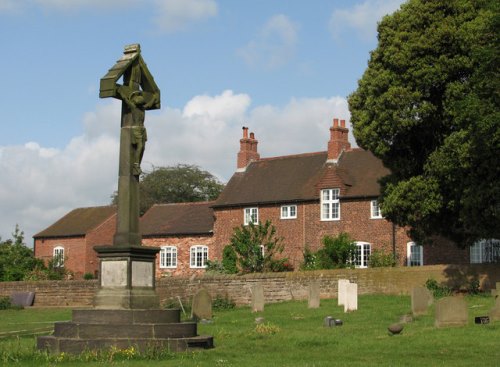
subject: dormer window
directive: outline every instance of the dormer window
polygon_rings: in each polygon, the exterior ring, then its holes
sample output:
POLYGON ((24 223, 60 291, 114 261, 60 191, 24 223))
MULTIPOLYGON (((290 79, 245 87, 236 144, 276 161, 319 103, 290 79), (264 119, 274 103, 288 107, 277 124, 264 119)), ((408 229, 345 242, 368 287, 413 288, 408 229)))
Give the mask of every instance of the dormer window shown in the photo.
POLYGON ((321 190, 321 220, 323 221, 340 220, 340 200, 339 202, 340 189, 336 188, 337 189, 325 189, 321 190))

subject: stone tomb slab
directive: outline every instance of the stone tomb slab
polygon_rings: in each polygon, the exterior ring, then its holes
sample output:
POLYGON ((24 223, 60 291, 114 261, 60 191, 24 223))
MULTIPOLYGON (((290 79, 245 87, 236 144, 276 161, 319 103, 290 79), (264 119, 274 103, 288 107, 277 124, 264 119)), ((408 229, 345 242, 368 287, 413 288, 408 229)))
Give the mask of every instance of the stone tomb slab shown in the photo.
POLYGON ((32 306, 34 302, 35 293, 33 292, 15 292, 17 293, 13 293, 10 297, 10 300, 12 305, 25 307, 32 306))
POLYGON ((436 301, 435 312, 435 326, 439 328, 440 327, 457 326, 463 326, 467 325, 468 321, 468 313, 466 301, 461 297, 445 297, 436 301))
POLYGON ((427 288, 423 287, 414 287, 411 292, 411 300, 412 314, 415 316, 427 314, 428 308, 433 302, 433 296, 427 288))
POLYGON ((319 308, 320 306, 320 290, 319 283, 314 281, 309 284, 308 293, 308 308, 319 308))
POLYGON ((212 320, 212 298, 207 290, 203 288, 201 289, 194 295, 192 303, 192 318, 196 320, 212 320))

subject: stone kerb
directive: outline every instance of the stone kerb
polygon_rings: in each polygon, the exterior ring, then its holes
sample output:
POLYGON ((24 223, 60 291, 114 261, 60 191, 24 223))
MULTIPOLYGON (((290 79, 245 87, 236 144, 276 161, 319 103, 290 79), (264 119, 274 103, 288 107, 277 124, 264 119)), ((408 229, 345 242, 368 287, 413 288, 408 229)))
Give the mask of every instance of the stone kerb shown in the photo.
POLYGON ((445 297, 441 299, 436 302, 435 315, 435 326, 439 328, 441 327, 456 326, 463 326, 467 325, 468 321, 468 313, 466 301, 462 297, 458 296, 445 297))

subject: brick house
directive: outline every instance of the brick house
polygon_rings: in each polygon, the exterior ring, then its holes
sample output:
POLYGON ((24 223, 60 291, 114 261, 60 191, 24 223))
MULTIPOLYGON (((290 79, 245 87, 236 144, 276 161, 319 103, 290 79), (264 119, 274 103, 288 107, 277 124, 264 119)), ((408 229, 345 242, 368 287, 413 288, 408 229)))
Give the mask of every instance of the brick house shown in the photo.
POLYGON ((214 202, 191 202, 193 203, 158 204, 151 207, 142 217, 140 223, 142 235, 142 244, 146 246, 155 246, 161 249, 157 258, 156 271, 158 277, 199 274, 204 272, 206 261, 212 254, 214 214, 211 206, 214 202))
POLYGON ((302 262, 305 246, 316 252, 321 246, 321 239, 326 235, 335 235, 346 231, 356 243, 358 254, 356 266, 367 267, 370 253, 377 250, 396 255, 400 265, 418 265, 444 263, 468 263, 468 251, 457 249, 454 244, 444 241, 435 247, 423 247, 416 244, 407 236, 406 231, 383 218, 377 201, 380 191, 378 180, 389 172, 372 153, 358 148, 352 149, 348 140, 348 131, 343 120, 334 119, 326 151, 261 159, 257 149, 258 142, 253 133, 248 134, 248 128, 243 127, 243 137, 240 141, 240 150, 237 155, 237 169, 213 206, 215 216, 213 253, 220 258, 224 246, 228 244, 234 228, 253 222, 270 220, 276 228, 278 236, 284 238, 285 249, 282 255, 290 260, 296 270, 302 262))
POLYGON ((100 207, 79 208, 73 210, 44 230, 34 235, 34 253, 35 257, 42 259, 47 263, 54 258, 57 263, 73 273, 74 279, 81 279, 86 272, 97 275, 99 267, 98 259, 93 247, 97 245, 111 245, 116 228, 116 206, 98 206, 100 207))

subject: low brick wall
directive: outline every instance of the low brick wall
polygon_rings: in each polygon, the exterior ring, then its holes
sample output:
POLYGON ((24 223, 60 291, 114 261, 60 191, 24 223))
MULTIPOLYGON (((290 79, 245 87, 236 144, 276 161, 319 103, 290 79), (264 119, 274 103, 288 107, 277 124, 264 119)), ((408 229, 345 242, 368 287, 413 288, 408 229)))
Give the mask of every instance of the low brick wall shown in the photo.
MULTIPOLYGON (((199 288, 206 288, 213 297, 219 296, 228 297, 240 305, 250 304, 252 286, 258 283, 263 285, 266 302, 270 303, 291 300, 302 300, 307 298, 309 284, 313 281, 319 282, 321 298, 335 298, 337 294, 337 283, 339 279, 347 279, 358 284, 358 294, 409 294, 414 286, 423 286, 427 279, 432 278, 453 288, 464 287, 472 280, 479 280, 482 290, 490 290, 500 279, 500 265, 482 265, 440 265, 417 267, 375 268, 371 269, 344 269, 302 272, 237 275, 207 275, 188 278, 174 277, 157 280, 157 291, 163 304, 177 301, 178 296, 186 303, 199 288)), ((99 286, 96 280, 88 281, 51 281, 29 282, 0 282, 0 296, 8 296, 14 292, 35 291, 35 306, 43 307, 50 306, 69 306, 74 307, 91 306, 94 293, 99 286)))

